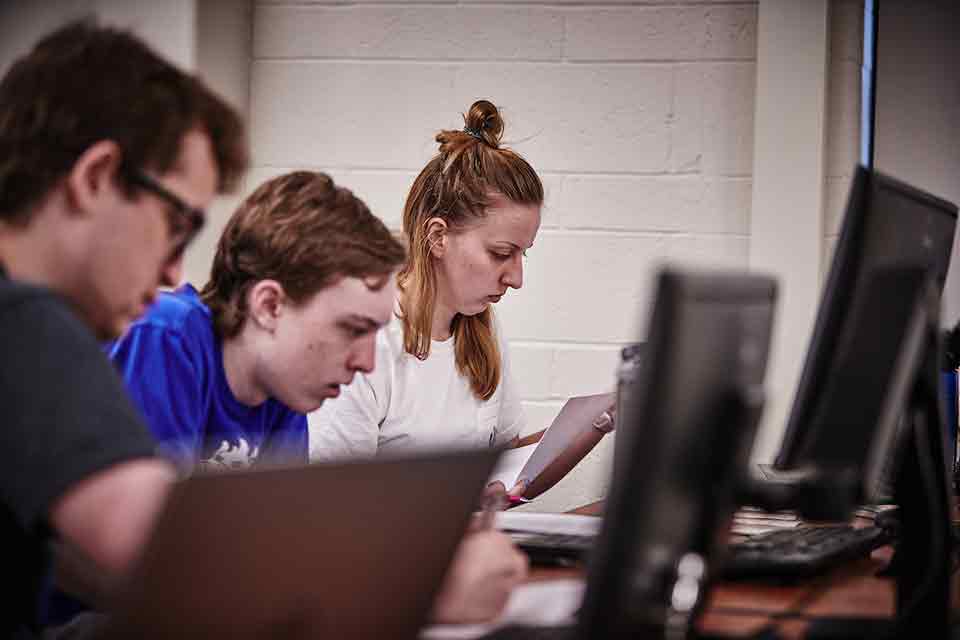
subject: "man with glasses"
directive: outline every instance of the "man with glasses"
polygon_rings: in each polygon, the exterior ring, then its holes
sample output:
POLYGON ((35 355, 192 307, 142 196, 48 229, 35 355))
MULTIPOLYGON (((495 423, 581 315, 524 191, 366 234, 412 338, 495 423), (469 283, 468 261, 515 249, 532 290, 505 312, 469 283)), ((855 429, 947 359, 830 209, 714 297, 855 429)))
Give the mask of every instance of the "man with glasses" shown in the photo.
POLYGON ((128 33, 79 21, 50 34, 10 67, 0 84, 0 405, 3 409, 0 449, 5 453, 0 476, 0 536, 5 542, 5 564, 1 579, 7 597, 0 609, 0 637, 30 637, 38 632, 39 602, 49 570, 51 542, 63 544, 68 556, 93 565, 106 584, 124 575, 134 562, 175 477, 174 467, 153 455, 156 446, 97 341, 118 336, 155 301, 158 286, 178 283, 183 250, 203 224, 203 209, 217 193, 229 191, 246 168, 247 154, 240 117, 197 79, 173 67, 128 33))
POLYGON ((128 178, 130 184, 150 192, 167 202, 169 206, 169 222, 171 243, 173 248, 170 255, 169 265, 179 265, 181 261, 186 248, 195 238, 203 228, 206 218, 205 211, 191 206, 156 180, 140 170, 133 170, 128 178))

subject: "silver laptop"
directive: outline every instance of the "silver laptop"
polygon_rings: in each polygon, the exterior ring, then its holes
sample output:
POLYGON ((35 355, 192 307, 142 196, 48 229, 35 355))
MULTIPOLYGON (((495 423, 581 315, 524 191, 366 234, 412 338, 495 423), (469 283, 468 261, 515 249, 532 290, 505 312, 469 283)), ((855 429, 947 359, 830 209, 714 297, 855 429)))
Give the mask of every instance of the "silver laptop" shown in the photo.
POLYGON ((448 565, 499 454, 494 449, 466 453, 200 476, 182 481, 172 495, 139 566, 112 615, 108 636, 147 638, 414 638, 424 622, 448 565))

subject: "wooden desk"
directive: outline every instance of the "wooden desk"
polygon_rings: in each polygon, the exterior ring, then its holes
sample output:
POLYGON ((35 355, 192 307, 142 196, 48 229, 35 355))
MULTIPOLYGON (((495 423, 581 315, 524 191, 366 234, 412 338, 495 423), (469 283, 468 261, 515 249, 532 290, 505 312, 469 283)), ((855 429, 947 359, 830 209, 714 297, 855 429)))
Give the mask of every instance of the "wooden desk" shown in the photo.
MULTIPOLYGON (((818 577, 791 584, 774 584, 756 581, 720 582, 711 589, 705 614, 700 619, 698 628, 705 633, 735 636, 752 634, 770 623, 786 638, 802 638, 809 623, 807 617, 852 617, 891 618, 895 613, 894 582, 890 579, 877 577, 876 573, 888 563, 893 548, 887 546, 876 550, 871 556, 848 564, 818 577)), ((534 581, 583 575, 582 569, 538 568, 532 569, 530 579, 534 581)), ((600 515, 602 503, 595 503, 572 511, 579 514, 600 515)), ((954 574, 952 589, 954 610, 960 609, 960 582, 954 574)))

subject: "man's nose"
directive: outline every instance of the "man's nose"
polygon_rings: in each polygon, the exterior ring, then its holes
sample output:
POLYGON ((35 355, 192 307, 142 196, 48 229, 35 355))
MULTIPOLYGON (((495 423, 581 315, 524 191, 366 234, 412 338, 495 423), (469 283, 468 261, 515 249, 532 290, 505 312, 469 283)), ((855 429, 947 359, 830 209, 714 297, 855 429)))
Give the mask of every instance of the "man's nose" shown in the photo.
POLYGON ((375 351, 376 333, 375 332, 367 336, 356 345, 348 362, 348 368, 352 371, 360 371, 365 373, 369 373, 373 371, 375 363, 375 351))

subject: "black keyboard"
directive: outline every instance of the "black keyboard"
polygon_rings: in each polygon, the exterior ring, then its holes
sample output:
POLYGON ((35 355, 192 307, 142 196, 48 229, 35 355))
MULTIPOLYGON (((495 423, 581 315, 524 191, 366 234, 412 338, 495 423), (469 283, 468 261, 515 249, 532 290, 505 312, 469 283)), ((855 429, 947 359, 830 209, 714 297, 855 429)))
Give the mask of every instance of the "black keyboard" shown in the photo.
MULTIPOLYGON (((878 547, 889 542, 891 538, 887 529, 876 526, 857 528, 846 525, 802 526, 753 535, 745 541, 729 544, 722 570, 722 577, 729 579, 760 577, 772 577, 784 579, 801 578, 821 573, 847 561, 865 556, 878 547)), ((596 541, 594 536, 562 534, 516 532, 507 531, 519 548, 527 554, 534 565, 571 565, 583 560, 596 541)))
POLYGON ((543 565, 559 565, 563 566, 577 563, 584 558, 586 554, 592 547, 596 540, 596 536, 552 533, 542 533, 518 532, 506 530, 517 546, 527 554, 532 564, 543 565))
POLYGON ((850 560, 867 556, 872 550, 889 542, 890 538, 886 530, 876 526, 857 528, 845 525, 802 526, 754 535, 744 541, 729 545, 722 569, 722 577, 729 579, 757 577, 767 577, 784 579, 805 577, 817 574, 850 560))

